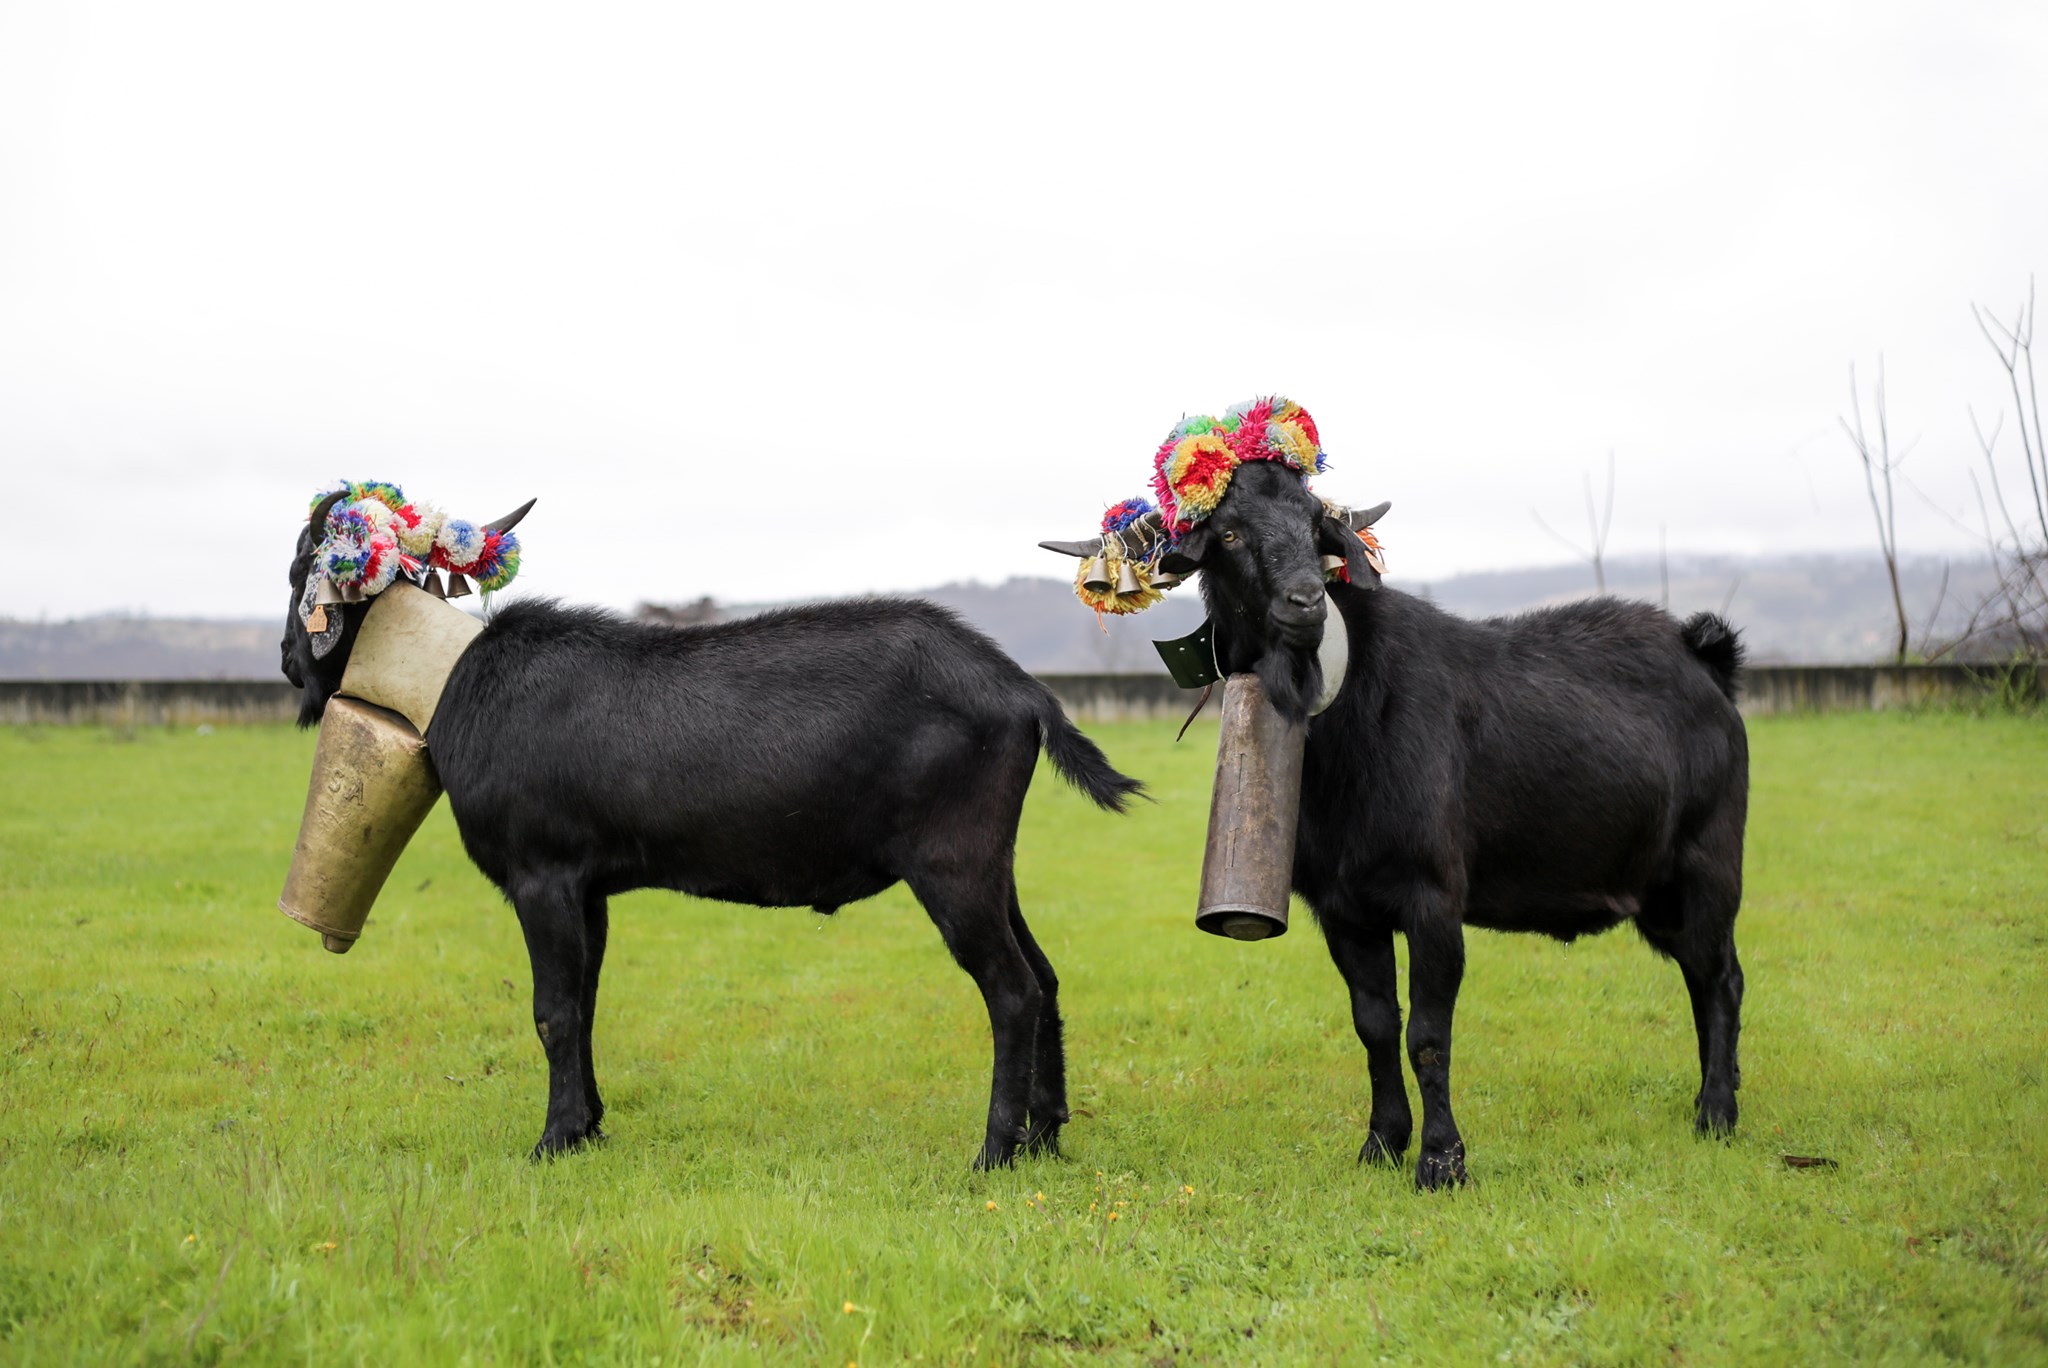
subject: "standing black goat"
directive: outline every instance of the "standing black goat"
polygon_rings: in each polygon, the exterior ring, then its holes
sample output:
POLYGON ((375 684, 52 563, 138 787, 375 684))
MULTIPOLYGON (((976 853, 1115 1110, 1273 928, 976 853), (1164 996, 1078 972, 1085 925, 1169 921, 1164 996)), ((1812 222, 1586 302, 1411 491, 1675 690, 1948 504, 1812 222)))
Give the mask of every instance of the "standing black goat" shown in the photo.
POLYGON ((1173 574, 1200 572, 1222 672, 1254 671, 1283 715, 1306 719, 1322 685, 1317 653, 1332 603, 1348 636, 1349 672, 1332 704, 1309 722, 1292 884, 1314 911, 1351 996, 1354 1026, 1367 1051, 1373 1103, 1361 1158, 1396 1162, 1411 1138, 1411 1113, 1403 1082, 1392 933, 1406 934, 1410 952, 1408 1051, 1424 1103, 1417 1185, 1430 1189, 1465 1180, 1464 1145, 1452 1115, 1449 1084, 1452 1016, 1464 966, 1464 925, 1574 938, 1630 920, 1654 949, 1678 961, 1692 1001, 1702 1077, 1694 1121, 1701 1134, 1726 1134, 1736 1123, 1737 1041, 1743 980, 1734 945, 1748 784, 1746 732, 1733 701, 1742 654, 1734 631, 1711 613, 1680 623, 1656 608, 1606 598, 1479 623, 1380 585, 1359 538, 1283 465, 1261 460, 1240 466, 1214 514, 1185 533, 1160 561, 1173 574), (1322 556, 1344 557, 1350 580, 1324 586, 1322 556))
MULTIPOLYGON (((811 905, 823 914, 906 881, 986 1000, 995 1046, 991 1100, 977 1167, 1010 1164, 1019 1149, 1054 1152, 1068 1113, 1056 976, 1022 917, 1012 876, 1015 833, 1041 745, 1061 773, 1101 806, 1116 811, 1139 788, 1066 719, 1056 698, 987 639, 935 604, 883 599, 775 612, 728 624, 678 629, 635 624, 599 611, 528 601, 499 610, 454 664, 430 727, 429 750, 470 858, 514 905, 532 963, 534 1021, 549 1064, 549 1103, 536 1158, 599 1138, 603 1109, 592 1066, 591 1035, 612 894, 652 886, 763 906, 811 905)), ((298 611, 328 503, 322 503, 297 545, 283 654, 285 674, 303 690, 300 725, 312 725, 337 689, 368 603, 340 605, 341 638, 317 657, 298 611)))

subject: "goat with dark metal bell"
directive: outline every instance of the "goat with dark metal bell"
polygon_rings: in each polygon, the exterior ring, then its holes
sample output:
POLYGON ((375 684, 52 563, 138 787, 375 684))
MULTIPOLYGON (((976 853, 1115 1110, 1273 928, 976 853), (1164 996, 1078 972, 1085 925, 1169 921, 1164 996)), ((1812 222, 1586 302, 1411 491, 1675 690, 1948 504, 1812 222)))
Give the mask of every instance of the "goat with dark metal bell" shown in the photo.
MULTIPOLYGON (((813 906, 823 914, 906 881, 986 1000, 994 1041, 991 1098, 977 1168, 1010 1164, 1019 1151, 1055 1153, 1068 1113, 1057 979, 1020 909, 1012 868, 1018 820, 1041 746, 1064 776, 1105 809, 1118 810, 1140 789, 1066 719, 1056 698, 983 635, 929 602, 876 599, 774 612, 731 623, 678 629, 632 623, 600 611, 527 600, 496 611, 448 673, 426 742, 469 856, 513 904, 530 955, 534 1022, 550 1068, 547 1115, 536 1158, 599 1140, 604 1110, 592 1063, 592 1031, 612 895, 649 886, 763 906, 813 906)), ((303 689, 301 725, 315 723, 340 685, 354 639, 375 601, 336 603, 341 633, 316 652, 299 610, 321 533, 309 523, 291 565, 293 596, 283 648, 286 674, 303 689)))
MULTIPOLYGON (((1427 1190, 1466 1181, 1465 1145, 1450 1107, 1451 1020, 1464 968, 1464 926, 1539 932, 1565 941, 1630 921, 1654 950, 1677 961, 1691 998, 1702 1078, 1693 1120, 1701 1135, 1725 1135, 1737 1124, 1737 1042, 1744 983, 1733 934, 1740 896, 1748 775, 1747 735, 1734 702, 1742 653, 1734 630, 1712 613, 1679 622, 1653 606, 1602 598, 1484 622, 1467 621, 1381 584, 1378 552, 1360 539, 1358 516, 1315 497, 1296 468, 1262 458, 1238 466, 1213 511, 1173 536, 1168 516, 1140 524, 1146 544, 1129 549, 1171 577, 1200 574, 1220 674, 1255 673, 1279 713, 1307 725, 1292 884, 1314 911, 1350 993, 1355 1030, 1366 1049, 1373 1101, 1360 1160, 1397 1161, 1411 1141, 1412 1118, 1402 1072, 1393 934, 1407 936, 1410 958, 1407 1054, 1421 1090, 1423 1119, 1416 1183, 1427 1190), (1325 686, 1317 652, 1327 631, 1348 634, 1348 668, 1333 700, 1311 716, 1325 686), (1345 575, 1326 584, 1323 567, 1340 561, 1345 575)), ((1093 553, 1093 543, 1048 543, 1069 554, 1093 553)))

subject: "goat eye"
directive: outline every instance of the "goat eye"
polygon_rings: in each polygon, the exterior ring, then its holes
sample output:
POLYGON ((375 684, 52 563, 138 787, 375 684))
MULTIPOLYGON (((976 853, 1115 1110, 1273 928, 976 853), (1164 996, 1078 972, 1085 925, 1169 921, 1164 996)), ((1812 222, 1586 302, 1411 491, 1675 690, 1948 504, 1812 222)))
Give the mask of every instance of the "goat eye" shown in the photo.
POLYGON ((1235 544, 1238 540, 1238 534, 1233 530, 1228 530, 1222 533, 1222 540, 1227 544, 1235 544))

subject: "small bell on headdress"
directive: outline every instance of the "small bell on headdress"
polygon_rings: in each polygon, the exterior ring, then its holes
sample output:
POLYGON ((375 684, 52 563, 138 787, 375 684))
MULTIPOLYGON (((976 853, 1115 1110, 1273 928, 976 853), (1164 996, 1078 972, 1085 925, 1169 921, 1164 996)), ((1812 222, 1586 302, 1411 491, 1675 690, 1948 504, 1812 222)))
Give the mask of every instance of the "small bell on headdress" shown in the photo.
POLYGON ((344 601, 339 590, 332 580, 323 576, 316 588, 315 603, 319 605, 333 605, 344 601))
POLYGON ((347 603, 360 603, 367 597, 359 584, 351 582, 340 585, 340 601, 347 603))
POLYGON ((1346 565, 1345 557, 1334 555, 1325 555, 1321 558, 1323 574, 1326 580, 1337 577, 1346 565))
POLYGON ((1151 583, 1153 588, 1161 590, 1168 589, 1182 582, 1182 577, 1162 567, 1154 568, 1151 575, 1151 583))
POLYGON ((437 571, 429 566, 425 571, 420 586, 428 593, 438 599, 445 599, 446 593, 437 571))
POLYGON ((1089 561, 1082 579, 1083 586, 1092 592, 1107 593, 1112 590, 1113 582, 1109 573, 1107 556, 1098 555, 1089 561))
POLYGON ((1116 592, 1120 597, 1138 594, 1143 588, 1130 561, 1126 559, 1118 562, 1117 571, 1116 592))
POLYGON ((462 575, 450 570, 448 577, 448 585, 445 596, 450 599, 468 596, 473 592, 469 583, 462 575))

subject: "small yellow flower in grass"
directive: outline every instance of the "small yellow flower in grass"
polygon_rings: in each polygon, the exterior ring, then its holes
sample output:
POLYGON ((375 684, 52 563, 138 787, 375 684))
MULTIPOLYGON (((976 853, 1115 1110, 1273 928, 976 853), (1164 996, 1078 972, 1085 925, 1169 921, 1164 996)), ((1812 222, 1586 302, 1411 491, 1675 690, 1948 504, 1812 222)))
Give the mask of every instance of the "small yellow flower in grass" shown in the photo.
POLYGON ((1108 1220, 1112 1222, 1116 1221, 1120 1219, 1120 1212, 1112 1211, 1108 1215, 1108 1220))
POLYGON ((1098 1209, 1098 1204, 1094 1202, 1091 1202, 1089 1209, 1092 1213, 1098 1209))
POLYGON ((1190 1185, 1183 1185, 1182 1191, 1186 1194, 1190 1195, 1194 1195, 1195 1189, 1190 1185))
POLYGON ((191 1244, 196 1242, 196 1233, 191 1233, 186 1236, 183 1242, 185 1244, 191 1244))
POLYGON ((329 1240, 316 1245, 315 1248, 322 1251, 334 1251, 338 1246, 337 1242, 329 1240))
POLYGON ((986 1209, 990 1211, 994 1211, 998 1209, 998 1203, 992 1199, 986 1202, 986 1209))
POLYGON ((1041 1191, 1035 1193, 1035 1200, 1042 1205, 1047 1201, 1045 1194, 1041 1191))
POLYGON ((848 1300, 843 1303, 843 1312, 846 1314, 855 1314, 858 1309, 852 1301, 848 1300))

